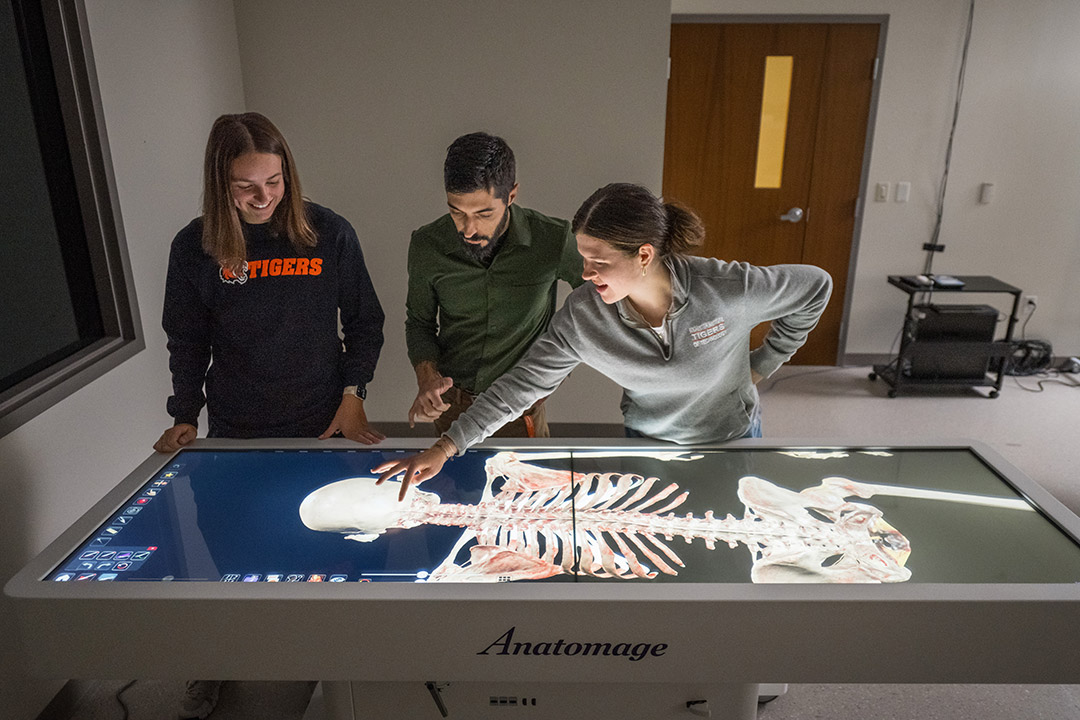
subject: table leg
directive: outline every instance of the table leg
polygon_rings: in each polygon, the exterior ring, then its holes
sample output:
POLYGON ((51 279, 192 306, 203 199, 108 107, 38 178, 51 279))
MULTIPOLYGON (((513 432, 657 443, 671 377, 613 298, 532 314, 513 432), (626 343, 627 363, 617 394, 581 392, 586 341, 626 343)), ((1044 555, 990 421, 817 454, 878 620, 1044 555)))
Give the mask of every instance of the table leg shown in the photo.
POLYGON ((712 717, 727 720, 756 720, 757 714, 759 691, 759 684, 725 684, 716 686, 716 701, 712 717))
POLYGON ((353 696, 353 684, 348 681, 320 681, 313 695, 303 720, 355 720, 355 714, 353 696))

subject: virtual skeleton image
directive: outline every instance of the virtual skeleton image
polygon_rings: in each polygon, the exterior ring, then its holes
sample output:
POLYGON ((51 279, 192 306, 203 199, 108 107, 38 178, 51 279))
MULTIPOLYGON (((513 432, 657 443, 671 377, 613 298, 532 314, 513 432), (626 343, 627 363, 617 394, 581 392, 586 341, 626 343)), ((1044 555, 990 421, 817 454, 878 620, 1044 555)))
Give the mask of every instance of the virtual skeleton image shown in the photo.
MULTIPOLYGON (((744 515, 716 517, 712 508, 700 515, 675 513, 690 497, 677 483, 630 472, 574 472, 533 463, 570 457, 568 452, 497 452, 484 462, 486 481, 480 501, 474 504, 444 503, 438 495, 413 486, 399 503, 400 481, 376 485, 374 477, 354 477, 332 482, 309 493, 298 508, 301 520, 310 530, 342 533, 348 540, 375 542, 389 530, 427 525, 463 528, 461 536, 425 581, 480 582, 538 580, 560 575, 652 580, 660 573, 674 577, 686 566, 673 546, 678 538, 689 544, 700 539, 711 552, 719 542, 735 548, 742 544, 751 554, 750 580, 755 583, 878 583, 907 581, 913 573, 906 565, 913 551, 907 536, 888 523, 879 507, 849 499, 891 496, 1031 512, 1034 508, 1020 499, 859 482, 844 477, 826 476, 817 485, 795 492, 751 473, 738 478, 737 496, 744 506, 744 515)), ((574 452, 575 458, 641 457, 668 462, 693 462, 703 456, 681 452, 608 451, 574 452)), ((837 457, 836 453, 810 451, 780 453, 809 460, 837 457)))

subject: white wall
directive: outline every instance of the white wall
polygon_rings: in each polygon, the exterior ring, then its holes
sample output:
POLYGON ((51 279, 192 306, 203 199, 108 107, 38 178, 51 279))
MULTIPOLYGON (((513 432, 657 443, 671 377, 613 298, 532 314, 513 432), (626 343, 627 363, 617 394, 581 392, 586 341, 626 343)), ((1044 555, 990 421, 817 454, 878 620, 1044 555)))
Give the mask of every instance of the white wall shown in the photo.
MULTIPOLYGON (((147 349, 0 440, 0 547, 0 584, 5 581, 153 451, 150 446, 170 421, 163 408, 170 384, 160 316, 169 243, 175 232, 198 213, 203 146, 212 120, 221 113, 243 109, 243 96, 232 5, 211 0, 176 3, 135 0, 86 0, 88 18, 117 185, 147 349)), ((10 603, 0 598, 0 709, 4 718, 34 718, 65 680, 51 682, 26 679, 18 646, 10 603)))
MULTIPOLYGON (((1027 326, 1027 337, 1051 340, 1056 356, 1080 353, 1080 305, 1072 285, 1080 270, 1080 137, 1076 130, 1080 113, 1080 5, 1073 0, 1034 0, 1020 4, 1006 0, 977 0, 963 98, 952 159, 941 238, 947 249, 934 260, 935 272, 993 275, 1039 297, 1039 308, 1027 326), (980 183, 994 182, 998 196, 990 206, 977 204, 980 183)), ((816 0, 811 4, 794 0, 672 0, 675 14, 888 14, 889 24, 868 183, 910 181, 913 193, 909 204, 867 202, 858 254, 847 353, 884 354, 899 331, 904 295, 884 285, 886 274, 920 273, 925 256, 920 246, 931 238, 968 10, 968 0, 816 0)), ((978 303, 993 297, 977 296, 978 303)))
MULTIPOLYGON (((311 197, 340 211, 358 228, 387 317, 387 339, 368 406, 376 420, 402 420, 414 392, 403 340, 405 248, 410 230, 443 212, 440 172, 445 145, 460 133, 482 128, 506 136, 518 154, 523 204, 567 217, 593 188, 611 180, 639 180, 659 191, 666 87, 661 56, 666 52, 668 18, 659 3, 567 2, 509 5, 489 0, 464 4, 407 2, 383 5, 236 0, 247 107, 270 114, 290 138, 311 197)), ((1080 139, 1068 130, 1080 111, 1079 46, 1070 40, 1080 34, 1080 6, 1068 0, 1039 0, 1019 6, 1004 0, 979 0, 941 238, 948 249, 934 261, 936 272, 994 275, 1041 299, 1026 335, 1051 340, 1059 356, 1080 353, 1080 304, 1072 300, 1068 281, 1080 268, 1080 206, 1073 200, 1080 186, 1080 139), (978 185, 994 181, 998 195, 991 206, 976 203, 978 185)), ((913 183, 910 203, 867 203, 858 253, 846 350, 852 356, 886 354, 897 336, 904 297, 884 284, 886 274, 920 272, 933 226, 967 12, 967 0, 816 0, 812 7, 795 0, 673 0, 671 11, 682 14, 869 14, 890 16, 869 181, 913 183)), ((617 389, 589 369, 579 369, 551 400, 551 418, 564 421, 619 421, 617 389)), ((1001 297, 979 296, 972 301, 1001 303, 1001 297)))
MULTIPOLYGON (((406 251, 411 231, 447 212, 441 171, 447 145, 463 133, 482 129, 505 137, 517 156, 521 204, 556 216, 571 217, 581 202, 599 186, 615 180, 643 182, 659 193, 662 174, 669 13, 666 3, 562 0, 538 3, 401 1, 392 3, 296 3, 291 0, 236 0, 247 109, 266 113, 283 130, 294 152, 307 195, 347 217, 357 229, 386 317, 386 342, 367 403, 369 418, 403 422, 415 394, 415 379, 407 358, 403 332, 406 283, 406 251)), ((619 422, 618 389, 587 368, 579 368, 550 401, 549 420, 619 422)))

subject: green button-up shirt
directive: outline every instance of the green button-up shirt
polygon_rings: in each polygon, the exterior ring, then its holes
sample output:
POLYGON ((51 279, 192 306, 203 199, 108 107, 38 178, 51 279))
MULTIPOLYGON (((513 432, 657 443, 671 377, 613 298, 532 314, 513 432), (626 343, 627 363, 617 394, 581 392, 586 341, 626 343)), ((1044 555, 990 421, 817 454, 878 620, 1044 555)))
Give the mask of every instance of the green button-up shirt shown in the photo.
POLYGON ((569 223, 513 204, 507 234, 488 268, 468 253, 449 214, 413 232, 409 248, 406 335, 409 358, 414 366, 424 361, 434 362, 442 375, 452 378, 455 386, 478 394, 512 367, 546 328, 555 310, 557 281, 561 279, 576 287, 582 284, 582 264, 569 223))

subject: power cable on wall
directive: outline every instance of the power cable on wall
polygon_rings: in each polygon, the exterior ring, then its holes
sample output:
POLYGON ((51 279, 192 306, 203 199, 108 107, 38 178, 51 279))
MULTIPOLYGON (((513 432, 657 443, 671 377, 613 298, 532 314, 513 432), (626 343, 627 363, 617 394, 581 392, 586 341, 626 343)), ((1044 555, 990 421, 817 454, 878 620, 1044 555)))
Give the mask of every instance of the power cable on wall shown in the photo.
POLYGON ((968 56, 973 28, 974 0, 970 0, 968 18, 963 46, 951 127, 947 145, 944 169, 939 190, 935 223, 930 242, 923 245, 923 249, 927 251, 927 255, 923 271, 923 275, 930 275, 932 271, 933 260, 936 252, 943 250, 944 246, 938 243, 943 219, 944 205, 954 140, 959 116, 968 56))
MULTIPOLYGON (((1020 340, 1012 340, 1009 355, 1004 358, 1004 373, 1013 376, 1029 376, 1043 374, 1050 370, 1053 362, 1053 349, 1050 342, 1036 339, 1027 339, 1026 334, 1027 325, 1037 309, 1037 304, 1030 302, 1026 309, 1027 315, 1021 326, 1020 340)), ((1043 386, 1040 382, 1040 391, 1043 386)))

